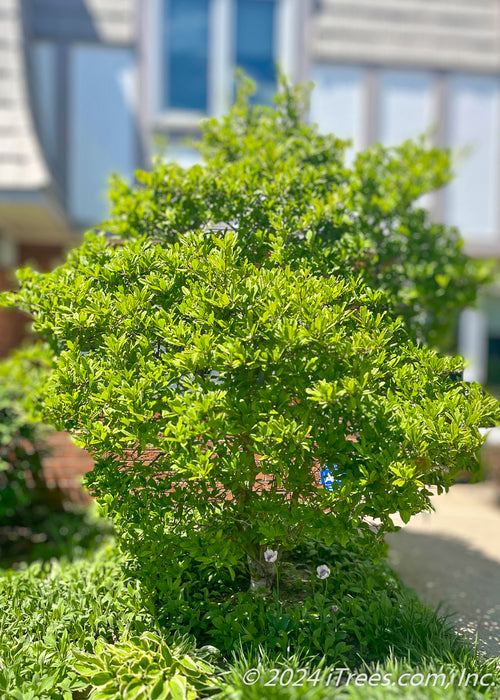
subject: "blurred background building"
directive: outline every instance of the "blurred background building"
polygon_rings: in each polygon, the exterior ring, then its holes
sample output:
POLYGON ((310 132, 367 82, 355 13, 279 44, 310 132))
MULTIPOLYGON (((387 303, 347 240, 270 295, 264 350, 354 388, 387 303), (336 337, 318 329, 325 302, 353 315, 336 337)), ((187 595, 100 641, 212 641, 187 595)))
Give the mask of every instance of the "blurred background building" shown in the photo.
MULTIPOLYGON (((0 284, 9 285, 9 271, 29 260, 47 269, 63 256, 65 250, 78 243, 81 232, 105 218, 107 177, 114 171, 131 178, 135 168, 148 168, 161 140, 166 139, 167 155, 189 166, 197 156, 185 143, 186 136, 196 135, 200 117, 224 114, 234 96, 234 69, 239 65, 258 82, 257 100, 269 103, 276 86, 275 63, 295 82, 310 79, 316 83, 309 116, 323 130, 352 140, 356 150, 378 141, 391 145, 428 130, 437 145, 469 149, 458 166, 455 182, 426 201, 435 218, 460 227, 469 254, 500 259, 500 0, 203 0, 0 0, 0 284)), ((468 377, 500 388, 500 311, 494 295, 477 310, 467 310, 461 318, 458 350, 470 360, 468 377)), ((0 354, 4 354, 20 340, 23 327, 18 315, 3 313, 0 319, 0 354)))

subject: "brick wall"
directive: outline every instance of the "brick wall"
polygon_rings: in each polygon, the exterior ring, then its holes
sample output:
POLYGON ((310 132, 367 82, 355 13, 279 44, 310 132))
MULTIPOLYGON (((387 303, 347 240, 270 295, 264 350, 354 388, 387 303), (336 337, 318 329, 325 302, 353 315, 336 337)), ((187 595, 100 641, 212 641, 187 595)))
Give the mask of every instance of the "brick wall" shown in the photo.
POLYGON ((64 501, 82 505, 90 502, 91 498, 81 485, 82 476, 93 468, 94 463, 92 458, 88 453, 74 445, 67 433, 63 432, 53 432, 47 440, 47 446, 51 452, 43 460, 43 470, 47 488, 64 501))
MULTIPOLYGON (((25 335, 26 328, 28 320, 24 314, 13 310, 5 309, 0 309, 0 357, 6 357, 12 349, 19 345, 25 335)), ((12 289, 12 270, 0 269, 0 291, 4 291, 12 289)))
POLYGON ((61 246, 52 246, 36 244, 20 244, 18 248, 18 256, 19 266, 30 265, 44 272, 52 269, 63 262, 63 251, 61 246))
MULTIPOLYGON (((26 336, 29 329, 29 320, 26 315, 16 311, 5 309, 0 309, 0 357, 6 357, 12 349, 18 346, 26 336)), ((22 244, 17 247, 17 254, 19 266, 31 265, 42 271, 47 271, 53 268, 62 259, 62 246, 31 245, 22 244)), ((3 267, 0 271, 0 291, 12 290, 15 285, 15 278, 14 271, 3 267)))

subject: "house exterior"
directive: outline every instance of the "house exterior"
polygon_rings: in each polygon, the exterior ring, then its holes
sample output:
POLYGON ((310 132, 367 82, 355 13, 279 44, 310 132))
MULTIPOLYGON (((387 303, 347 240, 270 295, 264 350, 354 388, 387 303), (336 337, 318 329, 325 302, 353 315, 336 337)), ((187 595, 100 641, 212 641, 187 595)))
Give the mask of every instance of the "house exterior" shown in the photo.
MULTIPOLYGON (((353 140, 354 150, 378 141, 390 145, 426 131, 437 145, 469 150, 458 164, 458 176, 452 185, 428 198, 426 204, 437 219, 460 226, 468 252, 478 257, 500 257, 500 0, 339 0, 0 0, 0 284, 8 286, 11 269, 29 260, 47 269, 78 241, 83 230, 106 218, 106 181, 113 170, 130 178, 135 168, 147 168, 159 150, 187 165, 197 157, 185 144, 185 138, 196 133, 202 116, 224 114, 234 94, 234 67, 241 66, 258 81, 257 99, 269 101, 275 86, 275 62, 294 81, 312 79, 316 84, 309 117, 323 129, 353 140)), ((477 310, 466 310, 460 321, 459 351, 470 360, 469 378, 500 386, 500 307, 494 294, 477 310)), ((0 355, 19 342, 22 327, 18 316, 4 312, 0 317, 0 355)))

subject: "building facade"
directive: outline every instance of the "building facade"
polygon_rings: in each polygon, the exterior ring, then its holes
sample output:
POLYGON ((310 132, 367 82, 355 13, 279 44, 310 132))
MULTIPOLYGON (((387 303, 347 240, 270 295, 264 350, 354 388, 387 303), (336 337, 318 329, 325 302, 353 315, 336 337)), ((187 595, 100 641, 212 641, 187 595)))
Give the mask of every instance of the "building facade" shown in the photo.
MULTIPOLYGON (((432 194, 425 203, 436 220, 460 227, 468 254, 479 257, 500 259, 500 2, 496 0, 478 0, 472 3, 465 0, 324 0, 314 3, 309 31, 308 74, 317 86, 312 98, 311 118, 323 129, 353 139, 355 148, 363 148, 377 141, 389 146, 426 132, 436 145, 453 149, 456 154, 456 178, 448 187, 432 194)), ((470 362, 464 378, 488 384, 493 390, 500 391, 500 308, 498 292, 492 290, 491 296, 482 300, 480 308, 462 313, 458 331, 458 350, 470 362)))
MULTIPOLYGON (((224 114, 234 95, 234 70, 238 65, 258 81, 258 100, 269 101, 276 87, 275 63, 294 81, 312 79, 317 85, 312 95, 310 117, 322 129, 353 140, 353 152, 379 140, 388 146, 425 132, 436 145, 452 147, 459 154, 456 181, 424 202, 435 218, 460 227, 469 253, 477 257, 500 257, 500 0, 336 0, 0 0, 0 283, 8 285, 8 270, 30 260, 48 268, 79 240, 81 231, 103 220, 107 215, 106 182, 112 171, 131 178, 135 168, 147 168, 158 149, 189 166, 196 156, 185 144, 185 138, 196 133, 200 117, 224 114)), ((500 387, 500 307, 494 294, 477 310, 467 310, 461 318, 458 349, 470 362, 468 377, 500 387)), ((19 340, 19 318, 0 319, 0 354, 19 340)))

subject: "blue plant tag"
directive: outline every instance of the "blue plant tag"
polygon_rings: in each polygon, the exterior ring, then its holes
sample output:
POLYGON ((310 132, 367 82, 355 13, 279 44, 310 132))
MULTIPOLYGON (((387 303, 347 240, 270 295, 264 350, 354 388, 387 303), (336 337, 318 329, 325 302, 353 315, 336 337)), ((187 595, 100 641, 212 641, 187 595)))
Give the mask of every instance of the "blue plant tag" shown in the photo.
MULTIPOLYGON (((334 483, 340 484, 341 482, 340 478, 334 478, 334 475, 330 469, 327 465, 323 465, 323 469, 320 470, 320 480, 324 487, 328 490, 333 491, 334 483)), ((339 476, 338 472, 339 468, 337 464, 333 464, 332 467, 334 472, 336 472, 335 476, 339 476)), ((340 475, 340 476, 345 474, 345 472, 340 475)))
POLYGON ((333 485, 334 481, 333 476, 331 472, 328 468, 323 468, 323 470, 320 470, 320 478, 321 482, 325 488, 331 491, 333 490, 333 485))

